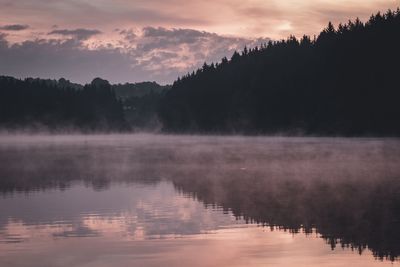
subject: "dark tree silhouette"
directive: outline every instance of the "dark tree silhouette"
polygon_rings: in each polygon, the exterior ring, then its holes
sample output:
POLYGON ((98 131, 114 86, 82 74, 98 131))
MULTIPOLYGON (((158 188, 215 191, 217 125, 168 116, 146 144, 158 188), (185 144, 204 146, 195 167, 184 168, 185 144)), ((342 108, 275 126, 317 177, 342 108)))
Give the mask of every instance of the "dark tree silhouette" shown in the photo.
POLYGON ((293 133, 335 135, 400 135, 400 106, 397 101, 400 97, 398 75, 400 56, 400 11, 389 11, 384 14, 373 15, 366 23, 362 23, 359 19, 338 25, 337 30, 331 22, 315 39, 305 36, 299 40, 292 35, 286 40, 271 42, 252 49, 245 48, 242 53, 235 52, 229 61, 225 57, 220 63, 208 65, 206 62, 201 69, 177 79, 161 102, 158 113, 166 131, 182 132, 247 133, 255 134, 284 132, 293 133))
POLYGON ((0 78, 0 127, 11 129, 23 127, 44 128, 48 130, 53 130, 70 128, 87 131, 96 130, 120 130, 128 128, 125 120, 121 101, 117 98, 109 83, 98 78, 94 79, 92 83, 88 84, 83 87, 79 85, 71 83, 63 78, 58 81, 50 80, 34 79, 30 78, 22 80, 4 76, 0 78))
POLYGON ((160 85, 155 82, 142 82, 140 83, 129 83, 112 85, 112 87, 115 91, 118 97, 122 99, 125 112, 125 117, 132 130, 149 131, 155 131, 160 129, 160 124, 157 113, 158 106, 161 99, 169 88, 170 90, 170 85, 160 85))

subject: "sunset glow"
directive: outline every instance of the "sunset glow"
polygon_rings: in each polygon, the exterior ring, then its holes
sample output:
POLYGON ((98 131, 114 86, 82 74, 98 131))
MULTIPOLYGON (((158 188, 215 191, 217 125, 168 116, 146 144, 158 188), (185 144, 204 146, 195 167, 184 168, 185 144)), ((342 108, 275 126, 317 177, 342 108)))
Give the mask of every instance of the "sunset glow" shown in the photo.
POLYGON ((0 65, 0 71, 5 74, 21 77, 36 76, 51 78, 59 78, 63 76, 78 82, 87 82, 96 76, 101 76, 115 82, 154 80, 163 83, 171 83, 176 77, 196 68, 204 62, 217 61, 224 56, 230 56, 234 50, 241 50, 245 45, 254 46, 267 41, 281 39, 293 35, 300 37, 304 34, 312 36, 319 33, 331 20, 335 24, 357 18, 365 20, 373 13, 397 8, 400 2, 396 0, 371 0, 367 1, 351 0, 312 0, 302 1, 252 0, 248 1, 230 0, 205 1, 159 0, 121 0, 113 1, 107 0, 79 1, 75 0, 39 1, 17 0, 0 0, 0 54, 4 59, 0 65), (15 43, 22 44, 25 55, 21 57, 18 47, 8 48, 15 43), (37 56, 44 50, 53 52, 42 57, 37 56), (32 59, 25 68, 22 63, 28 58, 32 59), (98 66, 107 62, 109 66, 98 66), (97 66, 88 71, 89 66, 97 66), (82 65, 77 69, 71 66, 82 65), (32 62, 40 63, 34 66, 32 62))

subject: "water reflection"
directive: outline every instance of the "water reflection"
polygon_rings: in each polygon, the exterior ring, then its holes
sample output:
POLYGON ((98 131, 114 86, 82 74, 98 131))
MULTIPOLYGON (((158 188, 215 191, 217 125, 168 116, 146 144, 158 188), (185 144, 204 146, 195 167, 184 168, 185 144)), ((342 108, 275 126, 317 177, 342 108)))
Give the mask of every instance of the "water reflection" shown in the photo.
MULTIPOLYGON (((11 257, 11 250, 26 249, 39 245, 50 251, 50 240, 64 240, 69 243, 78 238, 91 246, 94 239, 107 240, 116 254, 126 257, 147 257, 148 252, 166 259, 172 256, 161 249, 167 242, 170 249, 182 250, 185 246, 190 250, 205 244, 219 251, 218 245, 231 237, 232 242, 223 242, 223 246, 232 246, 232 250, 246 251, 246 266, 251 258, 254 263, 274 265, 274 261, 265 262, 268 253, 276 253, 283 257, 297 259, 296 266, 300 266, 299 255, 310 265, 312 251, 319 251, 318 266, 333 260, 336 266, 355 255, 347 254, 328 259, 330 248, 348 247, 364 254, 372 253, 377 258, 395 261, 400 254, 400 172, 400 142, 396 140, 362 139, 260 138, 144 136, 120 136, 28 137, 1 137, 0 142, 0 249, 4 257, 11 257), (266 226, 262 228, 245 224, 246 222, 266 226), (204 234, 213 236, 212 240, 203 240, 204 234), (323 249, 319 241, 328 243, 323 249), (239 240, 245 244, 231 244, 239 240), (151 251, 145 250, 146 246, 152 247, 151 251), (262 231, 268 231, 269 239, 262 231), (317 242, 314 236, 322 238, 317 242), (141 241, 140 245, 130 243, 141 241)), ((384 263, 361 257, 356 261, 362 266, 384 263)), ((223 265, 235 265, 226 256, 223 265)), ((351 250, 336 249, 334 253, 346 253, 351 250)))
POLYGON ((237 223, 234 217, 224 215, 217 209, 205 209, 202 204, 176 194, 172 185, 166 182, 162 182, 154 186, 145 186, 138 184, 132 184, 128 186, 116 185, 108 190, 96 191, 75 183, 70 189, 63 192, 51 191, 31 193, 27 196, 23 194, 17 194, 12 197, 3 198, 0 206, 2 222, 0 228, 2 233, 0 242, 24 242, 31 235, 26 232, 37 234, 41 232, 56 238, 71 237, 117 236, 125 240, 137 240, 159 238, 176 238, 181 236, 205 233, 216 229, 221 226, 237 223))

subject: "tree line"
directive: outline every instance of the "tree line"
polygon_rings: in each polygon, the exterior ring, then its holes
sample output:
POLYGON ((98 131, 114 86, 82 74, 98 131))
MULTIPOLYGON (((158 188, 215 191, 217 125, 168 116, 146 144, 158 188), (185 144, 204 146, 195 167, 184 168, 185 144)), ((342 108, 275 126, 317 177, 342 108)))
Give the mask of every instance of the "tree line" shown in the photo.
POLYGON ((399 135, 400 99, 399 65, 400 59, 400 9, 383 14, 377 13, 364 23, 357 19, 335 27, 331 22, 317 37, 304 36, 300 39, 291 36, 285 40, 275 41, 234 53, 230 59, 224 57, 220 62, 207 64, 195 71, 177 79, 172 86, 161 86, 153 82, 110 85, 107 81, 97 78, 85 86, 62 79, 58 80, 28 79, 22 80, 0 75, 0 128, 43 127, 50 129, 72 128, 87 131, 101 130, 162 129, 167 132, 269 134, 273 133, 323 135, 399 135))
POLYGON ((94 79, 91 83, 84 86, 72 83, 64 79, 56 81, 52 80, 34 79, 30 78, 22 80, 11 77, 0 76, 0 128, 14 129, 27 128, 35 130, 66 130, 70 129, 75 130, 91 131, 98 130, 104 131, 115 130, 123 130, 128 128, 124 115, 122 102, 118 98, 108 82, 99 78, 94 79))
POLYGON ((224 58, 218 63, 204 64, 202 68, 177 79, 160 103, 158 113, 165 131, 178 132, 225 133, 247 133, 254 134, 269 133, 343 135, 400 135, 400 107, 399 103, 400 95, 399 69, 400 59, 400 9, 396 11, 388 11, 384 14, 377 13, 364 23, 357 19, 335 27, 331 22, 319 35, 312 38, 304 35, 301 39, 291 36, 285 40, 270 42, 251 49, 245 48, 241 53, 235 52, 230 59, 224 58))
POLYGON ((113 84, 112 87, 115 91, 117 95, 123 102, 125 118, 129 125, 131 130, 136 131, 152 131, 150 132, 158 131, 162 127, 158 118, 157 109, 158 111, 159 104, 165 93, 170 87, 170 85, 160 85, 155 82, 142 82, 138 83, 113 84))

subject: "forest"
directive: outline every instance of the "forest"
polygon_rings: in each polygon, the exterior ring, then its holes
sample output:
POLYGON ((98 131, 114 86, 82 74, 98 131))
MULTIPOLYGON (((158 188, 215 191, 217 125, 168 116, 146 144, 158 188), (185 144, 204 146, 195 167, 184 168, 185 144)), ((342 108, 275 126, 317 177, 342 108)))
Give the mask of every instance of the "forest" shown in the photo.
POLYGON ((108 82, 99 78, 94 79, 91 83, 84 86, 71 83, 63 78, 58 81, 51 80, 35 79, 30 78, 23 80, 2 76, 0 80, 0 124, 2 128, 10 129, 49 130, 77 130, 88 131, 99 130, 103 131, 127 129, 122 103, 118 98, 108 82))
POLYGON ((147 130, 153 131, 160 128, 157 113, 158 104, 163 94, 169 87, 160 85, 154 82, 111 84, 107 81, 97 77, 89 84, 83 85, 71 82, 63 78, 57 80, 33 78, 28 78, 23 80, 5 76, 0 76, 0 129, 7 130, 50 131, 59 132, 72 131, 87 132, 100 131, 104 132, 116 131, 147 130))
POLYGON ((202 68, 177 79, 160 103, 159 116, 165 131, 174 132, 259 134, 270 134, 343 135, 347 136, 364 135, 399 135, 400 99, 399 65, 400 59, 400 10, 388 11, 384 14, 377 13, 364 23, 357 19, 335 27, 331 22, 319 35, 314 37, 304 36, 300 39, 292 36, 285 40, 271 42, 251 49, 245 48, 241 53, 235 52, 230 59, 224 58, 218 63, 204 64, 202 68))
POLYGON ((334 26, 331 22, 317 37, 304 36, 300 39, 290 35, 286 40, 274 41, 252 48, 245 47, 242 52, 235 52, 230 59, 224 57, 220 62, 208 64, 204 63, 203 67, 179 78, 170 86, 161 86, 153 82, 111 85, 108 81, 97 78, 87 85, 74 84, 65 79, 47 80, 30 78, 23 80, 0 75, 0 128, 17 129, 21 127, 53 129, 76 129, 86 131, 119 131, 159 129, 165 132, 179 133, 325 135, 362 136, 400 136, 400 84, 399 80, 400 44, 400 10, 374 14, 365 24, 358 19, 334 26))

